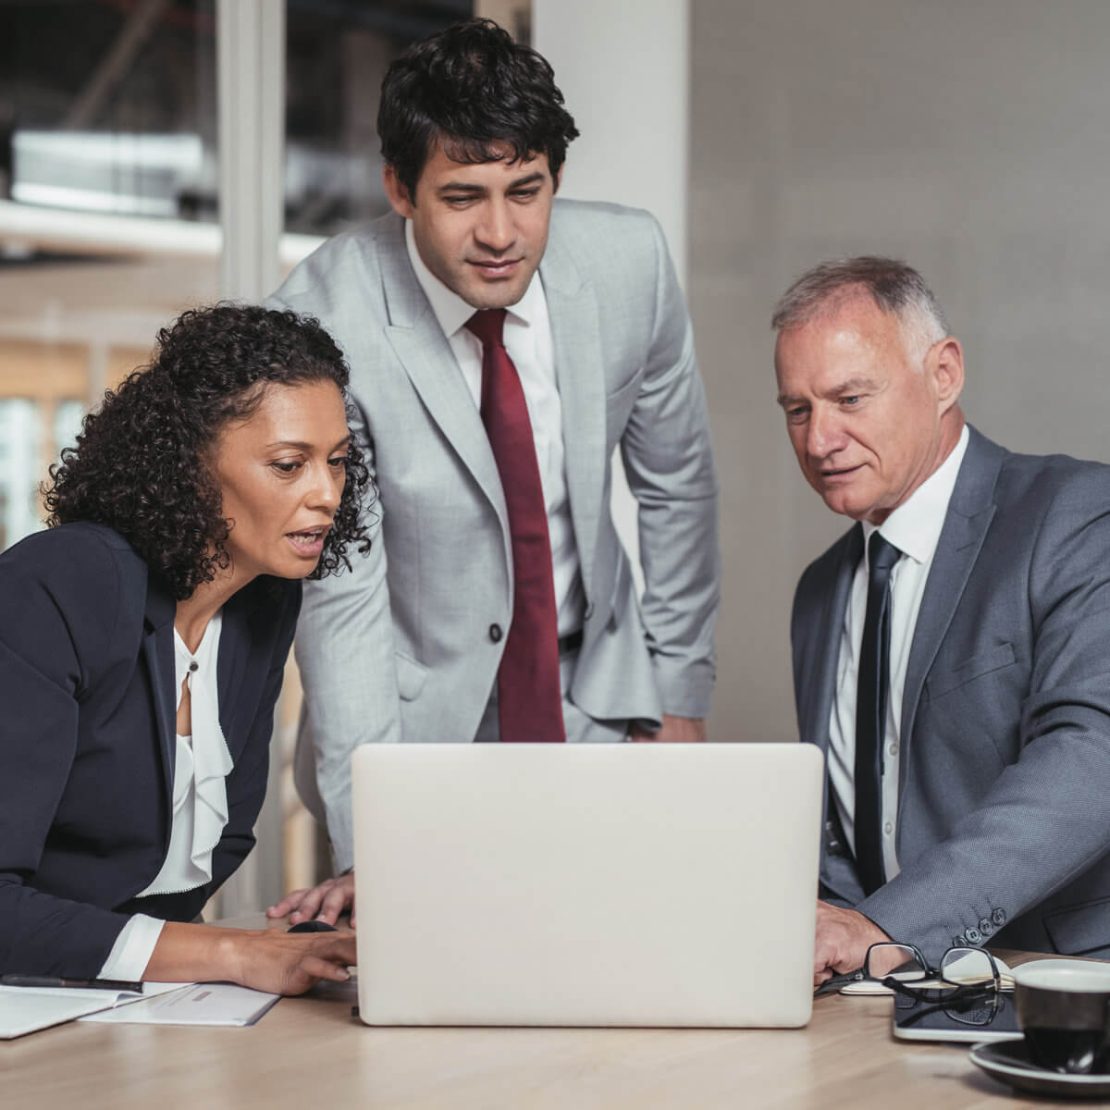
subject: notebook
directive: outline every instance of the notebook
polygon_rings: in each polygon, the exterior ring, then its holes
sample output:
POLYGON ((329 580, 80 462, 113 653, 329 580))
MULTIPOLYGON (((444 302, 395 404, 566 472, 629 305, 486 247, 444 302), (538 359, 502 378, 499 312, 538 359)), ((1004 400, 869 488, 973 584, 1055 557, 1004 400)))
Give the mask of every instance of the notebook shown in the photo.
POLYGON ((353 755, 360 1018, 373 1025, 493 1025, 770 1027, 803 1025, 810 1019, 823 761, 816 746, 797 744, 411 744, 362 746, 353 755))
POLYGON ((0 1039, 10 1039, 89 1015, 123 1006, 179 989, 183 985, 147 983, 142 993, 98 989, 22 987, 0 986, 0 1039))

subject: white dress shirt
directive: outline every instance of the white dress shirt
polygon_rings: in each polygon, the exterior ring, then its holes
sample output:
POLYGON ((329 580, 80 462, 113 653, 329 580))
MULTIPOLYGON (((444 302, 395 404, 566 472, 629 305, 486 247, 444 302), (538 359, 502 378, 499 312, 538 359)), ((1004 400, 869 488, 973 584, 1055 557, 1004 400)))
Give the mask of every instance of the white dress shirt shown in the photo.
POLYGON ((878 527, 863 521, 864 555, 855 572, 841 634, 836 682, 830 719, 829 779, 847 842, 854 852, 854 799, 855 736, 858 665, 866 611, 868 582, 867 543, 876 529, 902 553, 891 574, 889 685, 885 720, 882 786, 882 845, 887 880, 899 874, 896 841, 902 704, 907 666, 921 601, 969 437, 966 425, 954 449, 932 475, 878 527))
MULTIPOLYGON (((158 875, 137 897, 185 892, 210 882, 212 875, 212 854, 221 837, 228 818, 226 776, 234 767, 219 720, 217 669, 222 616, 218 611, 209 622, 195 653, 191 653, 175 629, 176 705, 179 709, 186 684, 189 688, 192 735, 176 737, 172 823, 169 849, 158 875)), ((99 974, 102 979, 140 980, 165 922, 139 913, 124 926, 99 974)))
MULTIPOLYGON (((503 337, 505 347, 518 373, 530 418, 548 520, 559 636, 581 629, 584 605, 579 562, 566 485, 561 406, 556 379, 550 317, 538 269, 521 299, 507 309, 503 337)), ((405 233, 409 258, 418 281, 449 344, 476 407, 480 407, 482 375, 482 343, 464 326, 476 311, 429 270, 415 245, 411 221, 406 220, 405 233)))

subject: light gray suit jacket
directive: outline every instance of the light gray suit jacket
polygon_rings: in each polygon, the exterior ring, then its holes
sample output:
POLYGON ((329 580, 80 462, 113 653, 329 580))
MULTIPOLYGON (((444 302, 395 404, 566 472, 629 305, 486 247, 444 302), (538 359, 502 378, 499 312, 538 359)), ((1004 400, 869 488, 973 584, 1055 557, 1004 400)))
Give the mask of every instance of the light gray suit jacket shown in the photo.
MULTIPOLYGON (((830 806, 821 870, 822 896, 862 911, 896 940, 915 942, 934 960, 948 945, 990 943, 1029 950, 1110 955, 1110 467, 1059 456, 1014 455, 972 431, 922 600, 907 667, 902 714, 897 848, 901 874, 866 898, 830 806)), ((804 572, 796 594, 792 624, 795 689, 801 739, 826 747, 842 625, 853 573, 862 553, 862 530, 858 524, 804 572)))
MULTIPOLYGON (((350 865, 349 760, 355 745, 377 741, 471 741, 493 688, 505 640, 490 635, 493 624, 507 630, 513 608, 509 529, 497 470, 477 408, 408 259, 401 218, 391 215, 327 242, 295 270, 270 303, 316 316, 337 341, 350 364, 357 436, 370 453, 379 497, 372 516, 373 550, 347 573, 308 585, 295 645, 307 699, 298 756, 313 752, 314 768, 299 758, 301 794, 318 813, 320 792, 339 866, 350 865)), ((663 712, 699 717, 707 713, 714 676, 713 629, 718 600, 716 493, 703 388, 697 371, 690 322, 661 232, 648 213, 613 206, 556 200, 541 274, 550 315, 566 452, 566 479, 586 601, 584 637, 568 698, 591 718, 658 720, 663 712), (646 589, 640 612, 628 561, 610 515, 610 456, 619 444, 636 500, 646 589)))

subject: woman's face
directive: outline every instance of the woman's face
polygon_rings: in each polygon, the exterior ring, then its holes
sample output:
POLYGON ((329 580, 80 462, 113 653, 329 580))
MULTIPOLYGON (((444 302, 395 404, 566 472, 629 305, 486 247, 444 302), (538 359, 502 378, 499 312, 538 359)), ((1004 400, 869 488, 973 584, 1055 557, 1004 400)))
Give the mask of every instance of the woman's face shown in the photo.
POLYGON ((211 460, 222 498, 222 513, 231 528, 226 545, 234 575, 248 579, 260 574, 292 579, 305 577, 316 568, 345 484, 349 432, 340 389, 330 381, 314 381, 295 385, 268 385, 256 410, 247 419, 226 425, 218 437, 211 460))

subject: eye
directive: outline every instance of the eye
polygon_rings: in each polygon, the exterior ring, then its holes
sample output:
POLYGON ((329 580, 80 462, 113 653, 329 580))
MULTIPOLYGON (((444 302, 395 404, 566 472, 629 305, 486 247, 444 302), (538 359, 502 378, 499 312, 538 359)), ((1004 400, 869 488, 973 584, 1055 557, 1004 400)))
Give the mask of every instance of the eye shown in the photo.
POLYGON ((792 406, 785 409, 788 422, 796 424, 802 422, 808 416, 809 410, 807 406, 792 406))
POLYGON ((859 404, 862 399, 861 395, 847 395, 839 398, 839 404, 843 407, 853 407, 859 404))
POLYGON ((444 202, 449 206, 455 208, 464 208, 473 202, 474 198, 469 196, 464 195, 462 196, 447 196, 443 198, 444 202))
POLYGON ((513 191, 510 195, 515 199, 524 202, 530 201, 538 195, 539 191, 538 187, 513 191))
POLYGON ((294 474, 300 469, 303 464, 299 461, 275 461, 269 465, 281 474, 286 476, 290 476, 294 474))
POLYGON ((337 469, 345 469, 347 466, 349 461, 346 455, 332 457, 327 461, 330 468, 337 469))

